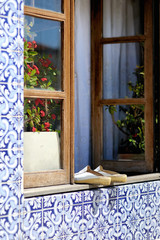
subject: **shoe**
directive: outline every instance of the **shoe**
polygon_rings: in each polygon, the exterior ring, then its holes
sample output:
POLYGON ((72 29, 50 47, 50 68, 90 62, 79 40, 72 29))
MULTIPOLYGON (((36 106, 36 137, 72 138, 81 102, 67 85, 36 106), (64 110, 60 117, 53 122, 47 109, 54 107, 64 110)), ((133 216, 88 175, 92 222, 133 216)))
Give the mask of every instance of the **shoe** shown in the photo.
POLYGON ((75 173, 74 178, 75 183, 81 183, 81 184, 83 183, 97 185, 102 185, 106 186, 110 185, 111 181, 111 178, 107 176, 103 176, 101 173, 93 171, 90 167, 91 166, 86 166, 86 167, 77 173, 75 173))
POLYGON ((114 182, 121 182, 123 183, 127 181, 127 175, 125 174, 120 174, 116 172, 108 170, 104 170, 102 166, 101 165, 99 166, 95 169, 94 170, 94 171, 103 175, 103 176, 110 177, 111 179, 112 184, 114 182))

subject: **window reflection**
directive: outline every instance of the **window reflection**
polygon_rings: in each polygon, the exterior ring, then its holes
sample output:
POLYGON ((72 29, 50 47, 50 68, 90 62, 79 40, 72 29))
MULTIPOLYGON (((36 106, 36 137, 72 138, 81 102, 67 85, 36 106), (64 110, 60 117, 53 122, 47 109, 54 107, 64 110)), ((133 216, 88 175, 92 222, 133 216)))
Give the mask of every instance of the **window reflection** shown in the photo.
POLYGON ((144 105, 138 105, 132 104, 134 105, 127 105, 107 106, 103 108, 103 130, 104 136, 103 134, 104 150, 104 159, 111 160, 119 160, 121 154, 144 154, 145 148, 145 135, 144 131, 145 131, 144 109, 144 105))
POLYGON ((61 23, 59 22, 43 19, 27 16, 25 16, 25 26, 24 31, 25 29, 24 46, 24 82, 26 88, 33 88, 51 90, 61 90, 61 70, 62 72, 61 65, 61 23))
POLYGON ((48 1, 42 0, 25 0, 25 5, 31 6, 34 7, 48 10, 52 11, 61 12, 62 10, 62 1, 60 0, 46 0, 48 1))
POLYGON ((61 167, 61 107, 61 100, 45 99, 40 98, 32 99, 26 98, 24 102, 24 172, 33 172, 53 170, 60 169, 61 167))
POLYGON ((134 98, 144 98, 144 74, 143 43, 123 43, 121 44, 108 44, 103 46, 103 97, 104 99, 127 98, 125 97, 134 98))
POLYGON ((36 98, 38 99, 32 99, 26 98, 24 101, 24 130, 27 132, 51 132, 55 131, 59 133, 60 133, 61 129, 61 100, 45 99, 36 98))
POLYGON ((133 36, 137 35, 144 34, 144 1, 142 0, 103 0, 103 37, 116 37, 129 36, 133 36))

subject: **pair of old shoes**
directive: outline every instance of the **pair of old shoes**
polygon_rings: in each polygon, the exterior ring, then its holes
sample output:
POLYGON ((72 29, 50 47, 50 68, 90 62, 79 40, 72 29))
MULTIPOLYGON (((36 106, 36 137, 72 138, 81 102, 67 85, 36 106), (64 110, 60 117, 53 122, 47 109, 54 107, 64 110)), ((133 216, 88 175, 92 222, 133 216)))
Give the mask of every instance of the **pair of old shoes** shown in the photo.
POLYGON ((84 183, 98 185, 102 185, 107 186, 114 182, 126 182, 127 180, 127 175, 123 174, 119 174, 119 173, 107 170, 104 170, 102 166, 100 164, 100 166, 93 170, 89 167, 91 166, 87 166, 83 169, 77 173, 75 173, 74 177, 75 183, 84 183))

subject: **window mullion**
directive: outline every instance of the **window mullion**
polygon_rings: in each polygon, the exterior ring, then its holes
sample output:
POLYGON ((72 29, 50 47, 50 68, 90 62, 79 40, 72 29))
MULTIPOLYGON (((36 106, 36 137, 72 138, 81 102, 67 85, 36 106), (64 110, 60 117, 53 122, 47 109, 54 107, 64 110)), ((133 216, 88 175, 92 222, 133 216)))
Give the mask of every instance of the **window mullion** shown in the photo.
POLYGON ((65 14, 51 11, 37 8, 28 6, 24 6, 24 14, 27 15, 35 17, 39 17, 40 18, 53 20, 58 21, 65 21, 66 17, 65 14))
POLYGON ((153 171, 153 49, 153 18, 151 8, 152 10, 152 0, 146 0, 145 3, 145 15, 144 26, 146 39, 145 43, 144 52, 144 64, 145 82, 144 86, 145 92, 145 99, 146 100, 145 113, 145 158, 147 166, 149 171, 153 171))
POLYGON ((140 42, 144 42, 146 38, 146 36, 144 35, 140 35, 138 36, 134 36, 118 37, 113 37, 103 38, 100 40, 101 44, 108 44, 121 43, 125 43, 140 42))
POLYGON ((24 91, 24 97, 33 98, 39 98, 54 99, 65 99, 66 97, 66 93, 57 91, 53 92, 55 91, 40 90, 26 89, 24 91))

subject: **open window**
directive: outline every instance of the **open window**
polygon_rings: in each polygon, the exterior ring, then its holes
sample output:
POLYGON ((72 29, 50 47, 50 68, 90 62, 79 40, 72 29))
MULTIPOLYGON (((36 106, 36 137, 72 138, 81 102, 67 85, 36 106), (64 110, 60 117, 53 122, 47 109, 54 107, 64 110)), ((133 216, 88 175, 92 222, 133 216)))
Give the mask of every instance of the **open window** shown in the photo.
POLYGON ((71 22, 73 11, 73 1, 64 0, 60 1, 30 1, 26 0, 24 10, 25 17, 24 24, 24 111, 24 188, 64 184, 71 183, 73 154, 73 135, 74 131, 73 127, 73 86, 72 82, 73 76, 73 64, 70 66, 71 61, 73 61, 73 21, 71 22))
MULTIPOLYGON (((158 62, 153 61, 153 4, 153 0, 136 0, 132 1, 126 0, 91 0, 91 64, 92 124, 92 159, 94 167, 101 165, 106 169, 114 170, 119 172, 136 173, 152 172, 154 163, 154 123, 158 124, 158 110, 154 111, 153 101, 157 102, 158 98, 153 95, 153 71, 153 67, 158 69, 158 62)), ((44 7, 40 0, 34 6, 31 1, 26 0, 24 10, 26 22, 25 46, 32 56, 29 62, 25 62, 25 82, 25 88, 24 92, 25 98, 25 133, 36 133, 39 137, 35 142, 40 143, 40 135, 41 131, 49 138, 50 133, 56 133, 55 140, 45 140, 50 150, 53 141, 57 151, 56 162, 43 160, 49 154, 40 153, 40 157, 36 157, 38 161, 36 168, 32 162, 36 159, 31 157, 31 163, 25 167, 25 173, 24 180, 26 188, 70 183, 73 182, 73 173, 74 145, 73 141, 74 129, 73 125, 74 119, 74 95, 73 86, 74 64, 73 23, 74 1, 53 1, 56 5, 44 1, 44 7), (37 72, 42 69, 48 69, 42 73, 37 72), (36 119, 35 124, 32 123, 32 116, 36 119), (40 164, 40 158, 43 154, 42 161, 40 164)), ((90 156, 86 159, 80 156, 82 162, 76 167, 79 171, 85 165, 90 164, 90 156)), ((76 56, 83 64, 79 71, 83 72, 83 67, 85 55, 81 54, 81 60, 77 54, 76 56)), ((83 34, 78 34, 83 37, 79 41, 84 42, 83 34)), ((77 80, 82 82, 83 74, 77 80)), ((88 145, 84 143, 81 150, 85 144, 85 152, 88 145)), ((25 140, 27 145, 33 145, 25 140)), ((79 94, 80 102, 83 97, 79 94)), ((77 21, 81 21, 80 15, 77 21)), ((156 109, 160 106, 158 102, 156 109)), ((89 64, 87 70, 91 68, 89 64)), ((82 25, 86 24, 85 20, 82 25)), ((157 135, 159 139, 159 131, 157 135)))
POLYGON ((153 143, 153 13, 153 0, 118 1, 91 0, 92 28, 92 106, 92 129, 93 159, 95 167, 101 164, 104 168, 122 172, 138 173, 153 172, 153 156, 154 152, 153 143))

